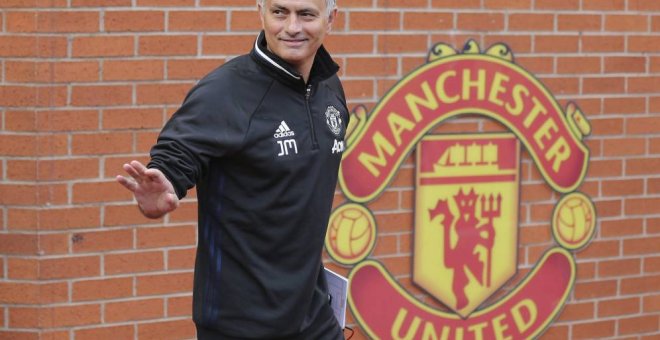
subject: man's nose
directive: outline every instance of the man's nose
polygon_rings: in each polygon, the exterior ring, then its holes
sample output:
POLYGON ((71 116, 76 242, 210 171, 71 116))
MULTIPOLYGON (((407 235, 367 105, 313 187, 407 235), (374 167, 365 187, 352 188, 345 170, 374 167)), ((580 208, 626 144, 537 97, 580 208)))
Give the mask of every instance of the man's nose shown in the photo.
POLYGON ((288 34, 293 35, 294 35, 300 32, 302 28, 301 22, 297 15, 293 14, 289 16, 286 26, 286 30, 288 34))

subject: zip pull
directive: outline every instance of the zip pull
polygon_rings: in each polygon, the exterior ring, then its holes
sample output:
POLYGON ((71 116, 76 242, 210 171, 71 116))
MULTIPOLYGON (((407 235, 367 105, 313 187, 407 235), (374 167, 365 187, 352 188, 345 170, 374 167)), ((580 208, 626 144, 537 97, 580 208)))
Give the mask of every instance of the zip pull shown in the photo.
POLYGON ((318 146, 319 147, 312 115, 310 107, 310 99, 312 87, 311 85, 307 85, 306 89, 305 98, 305 105, 309 122, 310 132, 312 141, 312 145, 313 149, 318 149, 318 146))

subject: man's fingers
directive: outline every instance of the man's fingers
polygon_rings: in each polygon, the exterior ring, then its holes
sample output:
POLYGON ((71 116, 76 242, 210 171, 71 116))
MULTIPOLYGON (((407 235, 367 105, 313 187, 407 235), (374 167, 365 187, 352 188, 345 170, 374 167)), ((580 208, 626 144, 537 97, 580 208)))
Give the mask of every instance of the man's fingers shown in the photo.
POLYGON ((137 181, 140 180, 141 175, 138 172, 131 164, 124 164, 123 167, 126 173, 137 181))
POLYGON ((133 192, 135 192, 135 191, 137 187, 137 183, 131 180, 130 180, 123 176, 118 175, 116 178, 117 182, 119 183, 127 189, 133 192))
POLYGON ((143 177, 147 169, 143 164, 136 160, 134 160, 130 162, 130 164, 137 172, 139 174, 143 177))

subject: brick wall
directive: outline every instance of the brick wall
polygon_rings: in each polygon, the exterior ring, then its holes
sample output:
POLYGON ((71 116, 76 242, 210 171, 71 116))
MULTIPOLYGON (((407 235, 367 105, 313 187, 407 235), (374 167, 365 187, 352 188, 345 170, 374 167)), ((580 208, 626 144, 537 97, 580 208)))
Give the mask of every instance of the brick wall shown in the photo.
MULTIPOLYGON (((136 209, 131 196, 112 180, 127 159, 147 160, 147 153, 159 130, 197 79, 218 65, 250 48, 259 24, 253 0, 0 0, 0 338, 17 339, 194 338, 194 328, 190 319, 192 275, 196 238, 194 189, 176 212, 160 220, 145 220, 136 209)), ((327 46, 338 62, 351 108, 361 103, 370 108, 403 76, 424 62, 429 47, 441 41, 459 48, 471 37, 483 47, 503 41, 513 49, 517 63, 537 76, 562 103, 576 101, 592 123, 594 133, 586 140, 592 154, 587 179, 580 189, 592 198, 598 211, 598 232, 589 247, 577 254, 578 279, 566 307, 543 338, 594 337, 657 338, 660 334, 660 48, 660 1, 646 0, 339 0, 341 12, 327 46)), ((410 271, 414 170, 411 157, 385 192, 368 206, 376 215, 380 236, 374 254, 411 291, 410 271)), ((522 173, 519 266, 524 273, 553 242, 549 230, 550 215, 558 197, 544 181, 525 153, 522 173)), ((500 131, 501 126, 475 117, 443 124, 436 132, 500 131)), ((345 275, 348 269, 328 264, 345 275)), ((338 190, 336 204, 345 200, 338 190)), ((365 336, 356 326, 356 338, 365 336)))

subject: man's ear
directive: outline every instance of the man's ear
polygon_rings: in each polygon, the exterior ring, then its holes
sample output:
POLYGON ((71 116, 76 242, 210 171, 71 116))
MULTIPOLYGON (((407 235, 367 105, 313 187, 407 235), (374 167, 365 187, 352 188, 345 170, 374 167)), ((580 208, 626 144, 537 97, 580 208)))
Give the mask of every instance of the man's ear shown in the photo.
POLYGON ((258 3, 257 6, 258 13, 262 26, 263 29, 264 27, 264 9, 261 4, 262 3, 258 3))
POLYGON ((326 30, 330 31, 332 27, 333 22, 334 23, 338 13, 338 9, 339 8, 335 7, 334 8, 330 13, 330 14, 328 18, 328 29, 326 30))

